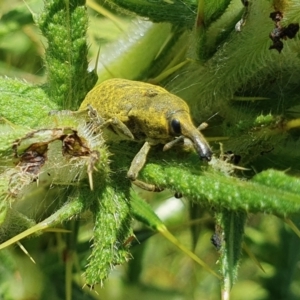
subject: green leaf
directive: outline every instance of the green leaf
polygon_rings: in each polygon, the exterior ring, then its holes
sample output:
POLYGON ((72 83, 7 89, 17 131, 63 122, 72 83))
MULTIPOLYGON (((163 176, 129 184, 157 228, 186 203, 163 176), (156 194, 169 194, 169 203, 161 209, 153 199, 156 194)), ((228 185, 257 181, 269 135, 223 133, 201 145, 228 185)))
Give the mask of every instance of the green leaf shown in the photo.
POLYGON ((32 85, 23 81, 6 78, 0 78, 0 91, 1 95, 0 100, 0 117, 4 118, 15 125, 21 125, 33 128, 42 120, 46 117, 51 110, 55 110, 59 107, 55 103, 50 100, 42 87, 32 85))
MULTIPOLYGON (((188 169, 181 166, 168 165, 164 166, 153 164, 149 164, 142 170, 141 174, 146 181, 161 187, 170 189, 181 193, 192 200, 208 207, 212 206, 236 211, 241 210, 255 213, 260 212, 274 214, 280 216, 286 216, 300 213, 299 179, 286 175, 278 171, 267 171, 263 172, 252 180, 248 181, 226 176, 220 172, 209 168, 204 171, 200 169, 200 162, 198 171, 192 166, 188 169), (278 181, 284 180, 278 187, 278 181), (290 185, 287 184, 290 180, 290 185)), ((219 164, 223 164, 220 160, 219 164)))
POLYGON ((221 241, 220 258, 219 262, 220 266, 220 270, 222 277, 222 295, 229 294, 232 287, 237 278, 237 274, 239 263, 240 256, 242 248, 244 229, 245 224, 247 215, 246 212, 242 212, 240 211, 236 212, 230 211, 226 209, 221 209, 216 215, 216 226, 221 229, 219 233, 221 236, 219 237, 221 241))
POLYGON ((195 2, 187 0, 166 0, 162 1, 132 0, 109 0, 108 2, 115 8, 121 8, 121 11, 128 11, 136 13, 139 16, 146 17, 153 22, 157 23, 168 22, 178 26, 190 28, 194 25, 194 21, 196 16, 196 9, 197 7, 195 2))
POLYGON ((93 286, 99 283, 103 284, 103 282, 108 276, 113 267, 125 263, 130 257, 130 256, 126 242, 132 235, 131 223, 130 206, 128 198, 129 185, 117 186, 112 184, 106 186, 102 189, 98 188, 93 195, 94 199, 93 210, 95 221, 92 250, 85 274, 87 284, 93 286))
POLYGON ((86 33, 88 22, 85 5, 85 1, 81 0, 58 1, 54 0, 44 1, 44 11, 37 18, 37 22, 41 31, 48 41, 48 45, 45 60, 48 78, 47 88, 46 90, 50 98, 63 109, 77 109, 87 93, 94 85, 97 80, 96 73, 88 71, 88 66, 87 55, 88 49, 86 39, 86 33))

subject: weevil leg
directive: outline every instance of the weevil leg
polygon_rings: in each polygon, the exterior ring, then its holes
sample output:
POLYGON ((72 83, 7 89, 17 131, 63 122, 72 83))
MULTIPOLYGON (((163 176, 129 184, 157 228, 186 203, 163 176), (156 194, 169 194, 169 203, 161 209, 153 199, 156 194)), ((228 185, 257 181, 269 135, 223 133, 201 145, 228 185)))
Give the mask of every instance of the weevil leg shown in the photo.
POLYGON ((120 136, 124 136, 127 139, 134 140, 134 136, 133 135, 129 129, 122 121, 115 117, 104 121, 105 122, 101 123, 100 128, 106 128, 109 126, 111 126, 116 133, 120 136))
POLYGON ((170 149, 176 144, 179 142, 183 141, 184 139, 184 135, 183 137, 182 135, 178 137, 164 145, 163 150, 164 151, 166 151, 170 149))
POLYGON ((88 113, 89 118, 93 120, 93 122, 99 126, 99 128, 105 128, 109 126, 112 126, 115 131, 118 132, 119 135, 123 135, 124 136, 128 139, 134 140, 134 136, 133 135, 129 129, 121 120, 116 117, 114 117, 109 119, 105 119, 90 105, 88 105, 88 108, 83 111, 88 113))
MULTIPOLYGON (((164 145, 163 150, 164 151, 166 151, 170 149, 176 144, 183 141, 185 137, 182 135, 180 135, 180 136, 171 141, 164 145)), ((202 130, 203 130, 208 127, 208 124, 205 122, 201 123, 197 128, 197 130, 201 131, 202 130)))
POLYGON ((146 183, 140 180, 136 180, 131 182, 133 183, 133 184, 142 189, 148 191, 155 192, 159 192, 163 191, 163 189, 156 186, 152 184, 146 183))
POLYGON ((139 172, 143 167, 145 164, 147 156, 151 148, 151 147, 150 143, 146 141, 142 147, 136 155, 132 161, 128 173, 127 171, 127 176, 130 180, 134 181, 137 177, 139 172))
POLYGON ((147 156, 151 148, 151 144, 150 143, 146 141, 142 147, 136 155, 132 161, 128 173, 127 171, 127 176, 132 182, 132 183, 141 188, 148 191, 157 191, 155 192, 162 191, 162 190, 154 185, 146 183, 142 181, 136 179, 138 175, 138 174, 145 164, 146 162, 147 156))
POLYGON ((118 133, 123 135, 128 138, 132 140, 134 140, 134 137, 130 130, 122 121, 115 117, 110 119, 105 122, 106 123, 112 126, 118 133))

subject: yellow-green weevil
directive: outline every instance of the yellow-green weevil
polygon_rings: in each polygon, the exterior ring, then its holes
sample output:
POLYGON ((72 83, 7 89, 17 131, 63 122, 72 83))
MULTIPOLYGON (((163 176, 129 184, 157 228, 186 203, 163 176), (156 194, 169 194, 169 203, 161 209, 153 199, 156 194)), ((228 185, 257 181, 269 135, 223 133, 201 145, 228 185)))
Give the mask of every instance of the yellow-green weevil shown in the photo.
POLYGON ((129 169, 127 175, 135 184, 147 189, 152 190, 136 179, 139 172, 145 164, 147 155, 150 149, 153 145, 170 143, 175 137, 182 136, 190 140, 201 158, 209 161, 212 156, 212 152, 207 142, 201 133, 193 124, 191 119, 189 107, 186 102, 177 96, 173 95, 163 88, 147 83, 115 78, 107 80, 93 88, 87 95, 78 110, 83 110, 89 107, 96 110, 104 125, 109 125, 113 127, 113 131, 118 133, 120 138, 136 140, 145 143, 133 160, 129 169))

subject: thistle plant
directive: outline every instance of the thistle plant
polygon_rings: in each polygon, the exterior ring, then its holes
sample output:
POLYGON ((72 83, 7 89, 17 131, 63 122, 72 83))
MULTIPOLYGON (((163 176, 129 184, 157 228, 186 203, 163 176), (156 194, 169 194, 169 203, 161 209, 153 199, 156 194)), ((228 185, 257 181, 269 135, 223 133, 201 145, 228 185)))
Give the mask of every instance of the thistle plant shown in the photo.
MULTIPOLYGON (((116 41, 100 50, 100 63, 93 71, 88 70, 88 16, 85 1, 72 0, 64 1, 45 1, 43 11, 32 16, 47 42, 44 59, 47 81, 39 86, 15 79, 1 77, 0 116, 0 231, 1 249, 16 243, 29 236, 42 239, 50 229, 60 236, 61 232, 69 232, 63 244, 66 282, 65 299, 72 299, 72 276, 77 268, 83 276, 76 283, 89 288, 103 286, 114 268, 135 259, 131 252, 135 240, 143 241, 134 229, 133 220, 138 221, 153 232, 158 232, 173 243, 220 281, 222 299, 229 299, 231 290, 238 277, 247 219, 250 214, 274 215, 286 222, 298 234, 297 224, 300 210, 299 147, 300 105, 299 100, 299 26, 300 6, 296 0, 284 1, 227 1, 161 1, 109 0, 105 3, 117 13, 146 18, 153 23, 144 26, 138 23, 129 30, 130 41, 123 40, 121 52, 116 41), (142 194, 133 190, 126 174, 138 147, 133 143, 105 139, 104 128, 98 124, 102 111, 77 110, 86 95, 98 81, 118 76, 125 70, 127 78, 161 85, 187 102, 192 109, 194 120, 200 123, 207 120, 208 126, 204 132, 215 154, 209 163, 200 161, 195 153, 183 151, 180 147, 163 152, 159 147, 151 152, 145 166, 138 177, 145 182, 184 197, 188 203, 210 213, 215 223, 215 232, 212 239, 219 256, 217 267, 210 266, 181 244, 169 231, 164 223, 144 200, 142 194), (79 255, 79 236, 85 225, 80 220, 90 220, 90 241, 84 244, 84 257, 79 255), (134 66, 135 61, 144 56, 143 43, 149 44, 149 36, 153 43, 139 65, 134 66), (129 43, 137 40, 133 48, 129 43)), ((1 250, 0 255, 11 272, 18 268, 13 262, 14 254, 1 250)), ((291 277, 283 283, 281 296, 292 299, 291 282, 291 277)), ((266 281, 266 286, 284 277, 279 274, 266 281)), ((289 261, 297 262, 296 245, 289 261)), ((195 244, 200 234, 191 226, 195 244)), ((40 286, 40 297, 45 296, 46 286, 40 286)), ((201 215, 194 212, 191 216, 192 221, 201 215)), ((282 232, 282 242, 286 239, 288 233, 282 232)), ((275 292, 270 287, 270 295, 275 292)))

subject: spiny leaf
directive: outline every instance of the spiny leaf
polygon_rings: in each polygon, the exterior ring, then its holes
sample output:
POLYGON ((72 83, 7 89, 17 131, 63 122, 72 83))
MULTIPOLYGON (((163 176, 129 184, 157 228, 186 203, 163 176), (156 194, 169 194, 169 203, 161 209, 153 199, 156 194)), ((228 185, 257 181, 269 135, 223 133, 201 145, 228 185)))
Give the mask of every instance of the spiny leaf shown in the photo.
POLYGON ((33 127, 35 126, 48 115, 49 111, 58 109, 58 106, 50 100, 45 92, 42 88, 23 81, 6 78, 0 78, 0 90, 1 96, 0 98, 1 116, 16 125, 22 125, 27 127, 33 127))
POLYGON ((86 39, 86 33, 88 22, 85 5, 85 1, 81 0, 57 1, 52 0, 48 1, 44 1, 44 12, 37 18, 37 22, 43 34, 48 39, 48 46, 45 59, 48 77, 47 92, 49 96, 61 107, 65 109, 77 109, 80 104, 89 90, 93 87, 97 80, 97 75, 93 72, 88 72, 87 54, 88 50, 86 39))
POLYGON ((125 263, 130 257, 126 243, 127 240, 132 236, 130 208, 130 204, 128 200, 128 196, 129 186, 123 185, 125 189, 124 191, 120 186, 113 187, 108 185, 98 189, 93 193, 94 201, 93 210, 95 221, 93 240, 92 252, 89 258, 85 274, 87 284, 93 286, 99 283, 102 285, 104 280, 107 278, 112 268, 117 265, 125 263))
POLYGON ((163 188, 168 188, 179 192, 195 201, 207 206, 221 207, 233 210, 244 210, 250 212, 260 212, 274 214, 280 216, 285 216, 293 214, 300 213, 299 179, 284 174, 278 171, 266 171, 254 177, 252 181, 247 181, 232 177, 225 176, 222 174, 208 169, 204 172, 199 169, 196 174, 191 170, 169 165, 165 166, 161 166, 154 164, 148 164, 141 172, 143 178, 152 183, 163 188), (278 188, 277 184, 281 185, 278 188))

